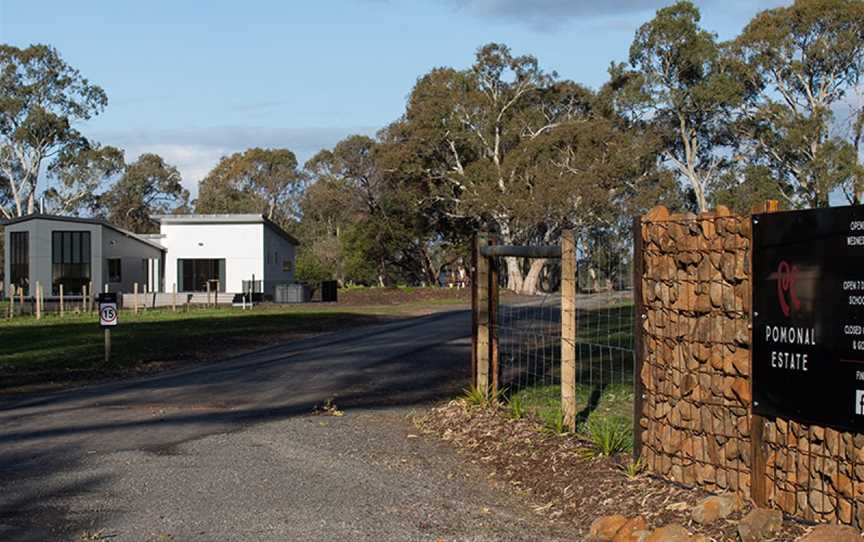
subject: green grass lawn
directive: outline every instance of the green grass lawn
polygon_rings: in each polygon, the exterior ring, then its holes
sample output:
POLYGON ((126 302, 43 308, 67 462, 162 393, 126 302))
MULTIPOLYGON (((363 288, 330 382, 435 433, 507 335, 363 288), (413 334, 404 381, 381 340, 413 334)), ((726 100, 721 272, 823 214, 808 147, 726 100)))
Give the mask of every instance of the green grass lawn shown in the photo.
POLYGON ((210 359, 272 343, 276 337, 289 337, 337 330, 413 314, 428 304, 406 303, 399 306, 370 307, 310 304, 290 306, 264 305, 246 311, 236 308, 195 308, 173 312, 170 308, 143 310, 136 315, 131 309, 122 310, 119 317, 120 325, 112 330, 112 358, 110 364, 105 365, 103 335, 96 313, 82 314, 67 313, 64 317, 50 313, 37 320, 32 316, 17 316, 11 320, 0 320, 0 390, 47 381, 84 380, 125 372, 151 362, 171 362, 210 359))
MULTIPOLYGON (((603 418, 608 419, 615 419, 632 425, 634 400, 633 383, 622 383, 607 386, 603 389, 595 391, 590 385, 577 385, 577 410, 580 414, 587 415, 587 419, 603 418)), ((561 395, 560 385, 548 385, 525 388, 512 395, 518 398, 526 412, 536 417, 546 425, 553 426, 561 411, 561 395)))

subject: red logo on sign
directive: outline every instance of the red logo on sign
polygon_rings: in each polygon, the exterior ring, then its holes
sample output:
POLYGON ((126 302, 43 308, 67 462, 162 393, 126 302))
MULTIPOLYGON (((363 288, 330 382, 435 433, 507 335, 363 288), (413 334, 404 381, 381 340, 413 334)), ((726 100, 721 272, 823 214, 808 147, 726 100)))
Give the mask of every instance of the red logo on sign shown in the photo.
POLYGON ((800 309, 801 302, 797 297, 795 289, 795 284, 797 280, 798 266, 791 266, 785 261, 781 261, 778 267, 777 274, 777 290, 780 307, 784 315, 788 317, 793 307, 796 311, 800 309), (792 306, 787 301, 787 293, 792 306))

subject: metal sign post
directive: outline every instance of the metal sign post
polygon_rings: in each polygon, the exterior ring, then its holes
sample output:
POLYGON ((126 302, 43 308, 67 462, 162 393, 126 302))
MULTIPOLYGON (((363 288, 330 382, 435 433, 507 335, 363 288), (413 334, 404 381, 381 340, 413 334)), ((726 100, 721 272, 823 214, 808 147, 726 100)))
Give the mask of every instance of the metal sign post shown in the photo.
POLYGON ((111 328, 118 326, 118 314, 117 297, 116 293, 100 293, 98 297, 100 321, 100 325, 104 331, 104 359, 106 364, 110 362, 111 348, 111 328))

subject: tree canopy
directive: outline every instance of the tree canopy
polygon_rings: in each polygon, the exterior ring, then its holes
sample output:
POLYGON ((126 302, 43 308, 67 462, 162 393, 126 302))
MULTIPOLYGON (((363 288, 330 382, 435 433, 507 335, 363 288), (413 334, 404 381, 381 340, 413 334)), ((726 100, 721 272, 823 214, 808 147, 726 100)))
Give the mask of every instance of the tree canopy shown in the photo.
POLYGON ((295 154, 287 149, 270 149, 252 148, 240 153, 236 153, 222 159, 199 185, 199 194, 195 205, 196 213, 260 213, 277 222, 284 224, 297 217, 297 205, 304 186, 304 178, 299 170, 295 154))
POLYGON ((76 153, 90 148, 90 143, 74 126, 78 122, 87 120, 102 112, 107 103, 107 96, 101 88, 92 84, 75 69, 66 64, 54 48, 44 45, 35 45, 22 49, 0 43, 0 161, 0 179, 3 183, 3 197, 0 201, 0 212, 7 218, 33 213, 36 209, 37 185, 43 165, 56 166, 59 161, 67 161, 76 153))

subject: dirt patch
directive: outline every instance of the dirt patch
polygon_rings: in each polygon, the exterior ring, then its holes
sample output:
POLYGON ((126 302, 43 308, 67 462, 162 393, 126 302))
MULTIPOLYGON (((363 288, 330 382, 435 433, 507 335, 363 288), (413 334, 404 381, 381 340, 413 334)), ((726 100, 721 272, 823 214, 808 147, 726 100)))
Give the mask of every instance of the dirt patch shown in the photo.
POLYGON ((397 305, 411 303, 435 302, 442 303, 469 303, 471 298, 471 288, 412 288, 371 288, 343 289, 338 291, 338 304, 353 306, 374 305, 397 305))
MULTIPOLYGON (((691 521, 691 509, 709 494, 700 490, 681 486, 644 474, 629 480, 623 469, 630 461, 629 457, 591 459, 586 457, 590 445, 574 436, 551 435, 536 419, 526 418, 515 420, 508 418, 504 409, 472 407, 460 399, 433 409, 414 421, 422 432, 437 436, 450 443, 472 463, 485 470, 489 481, 497 486, 524 496, 536 512, 544 515, 552 521, 569 523, 575 528, 574 539, 587 534, 590 524, 598 517, 615 514, 630 516, 643 515, 653 529, 674 522, 684 526, 692 533, 701 533, 717 541, 737 541, 736 522, 749 510, 748 506, 724 520, 703 527, 691 521)), ((806 530, 805 524, 786 520, 779 540, 794 540, 806 530)))

